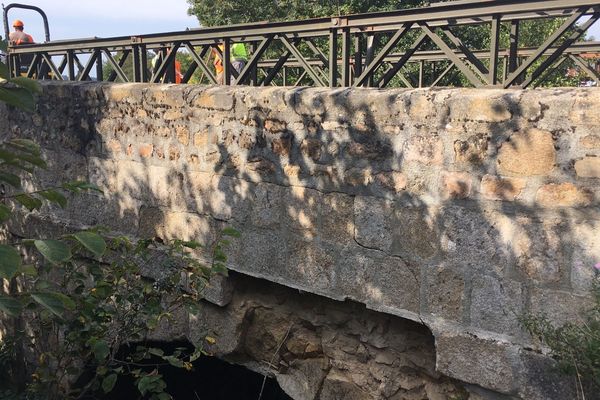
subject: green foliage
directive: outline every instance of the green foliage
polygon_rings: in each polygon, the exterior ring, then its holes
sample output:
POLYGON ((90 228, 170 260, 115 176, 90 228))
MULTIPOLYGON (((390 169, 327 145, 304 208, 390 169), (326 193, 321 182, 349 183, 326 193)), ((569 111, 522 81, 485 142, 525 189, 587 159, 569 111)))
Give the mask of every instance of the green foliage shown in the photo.
POLYGON ((197 16, 202 26, 214 26, 261 21, 272 21, 293 20, 368 12, 381 11, 415 7, 428 3, 422 0, 410 0, 406 1, 394 0, 280 0, 270 1, 250 0, 242 2, 231 0, 187 0, 190 5, 189 14, 197 16))
MULTIPOLYGON (((159 400, 170 399, 164 379, 158 372, 158 366, 167 364, 186 369, 203 353, 204 340, 195 344, 194 350, 178 349, 169 355, 143 344, 150 333, 161 326, 165 326, 180 312, 197 313, 203 290, 215 273, 225 273, 227 237, 239 237, 239 232, 227 227, 215 242, 205 247, 195 241, 172 240, 165 243, 157 240, 134 240, 97 228, 51 238, 3 239, 0 243, 0 282, 9 292, 0 291, 0 311, 4 324, 13 331, 0 340, 0 399, 64 399, 95 398, 95 393, 110 393, 121 376, 133 376, 142 397, 159 400), (119 348, 139 341, 134 351, 121 356, 119 348), (37 356, 37 361, 31 364, 25 353, 37 356), (210 260, 207 264, 200 262, 200 257, 210 260)), ((18 224, 20 215, 51 205, 65 207, 69 196, 85 191, 100 191, 88 182, 76 181, 25 192, 21 188, 30 186, 36 168, 46 168, 40 147, 27 139, 12 139, 0 144, 0 184, 4 190, 0 191, 0 225, 10 220, 18 224)), ((25 109, 32 109, 37 84, 27 79, 15 79, 0 92, 0 100, 25 109)), ((0 63, 0 76, 6 76, 6 71, 0 63)), ((210 344, 215 339, 205 338, 210 344)))
POLYGON ((587 389, 591 393, 598 393, 600 389, 600 282, 595 280, 592 291, 595 301, 593 307, 583 316, 583 320, 580 324, 568 323, 558 327, 554 326, 546 315, 527 315, 522 318, 522 323, 531 335, 551 349, 552 355, 558 362, 562 371, 567 374, 576 376, 582 390, 587 389))

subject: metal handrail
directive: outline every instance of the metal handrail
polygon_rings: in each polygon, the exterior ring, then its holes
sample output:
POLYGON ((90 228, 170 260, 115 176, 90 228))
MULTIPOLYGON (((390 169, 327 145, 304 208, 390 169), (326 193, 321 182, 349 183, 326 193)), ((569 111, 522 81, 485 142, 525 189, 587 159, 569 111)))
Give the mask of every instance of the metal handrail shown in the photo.
POLYGON ((581 47, 596 52, 597 44, 581 45, 578 41, 589 27, 600 18, 600 1, 566 0, 489 0, 461 1, 434 3, 430 7, 312 19, 297 21, 265 22, 193 29, 184 31, 109 38, 91 38, 9 47, 9 57, 30 54, 34 59, 27 75, 41 77, 38 70, 45 65, 55 79, 62 79, 62 73, 67 68, 69 80, 88 80, 95 65, 97 76, 102 76, 102 62, 109 62, 115 72, 109 78, 128 79, 121 68, 129 58, 133 59, 134 81, 168 81, 167 73, 173 75, 174 57, 164 57, 154 73, 147 72, 147 52, 150 48, 164 53, 168 49, 185 49, 193 56, 192 71, 186 71, 185 79, 189 79, 196 69, 200 69, 213 83, 217 80, 204 58, 212 48, 220 54, 217 43, 245 42, 252 48, 250 60, 244 70, 235 72, 229 63, 224 63, 226 85, 236 83, 259 85, 272 84, 275 77, 287 68, 300 68, 314 84, 334 86, 386 86, 397 76, 402 77, 407 65, 417 62, 446 62, 451 64, 474 86, 526 86, 538 84, 545 74, 570 57, 579 57, 572 49, 581 47), (519 49, 519 23, 526 20, 551 18, 564 20, 562 26, 535 49, 519 49), (489 26, 492 43, 489 49, 469 49, 454 32, 456 28, 465 25, 489 26), (506 49, 500 48, 498 37, 503 25, 511 30, 511 46, 506 49), (398 52, 398 44, 418 34, 418 38, 408 49, 398 52), (284 49, 277 59, 266 60, 267 49, 284 49), (328 41, 329 52, 316 46, 314 38, 328 41), (427 52, 420 47, 430 42, 440 50, 427 52), (314 53, 307 56, 300 44, 306 44, 314 53), (91 61, 84 65, 78 57, 88 54, 91 61), (374 37, 386 37, 378 47, 374 37), (262 68, 265 79, 258 79, 258 70, 262 68), (589 20, 577 26, 583 16, 588 16, 589 20), (63 57, 57 66, 52 58, 63 57))

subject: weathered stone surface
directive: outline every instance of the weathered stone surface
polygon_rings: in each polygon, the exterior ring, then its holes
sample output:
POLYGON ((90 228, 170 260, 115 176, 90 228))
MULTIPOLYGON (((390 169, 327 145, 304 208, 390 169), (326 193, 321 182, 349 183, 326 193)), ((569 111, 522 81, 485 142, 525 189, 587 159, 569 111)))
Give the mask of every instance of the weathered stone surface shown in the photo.
POLYGON ((498 93, 493 91, 481 91, 477 94, 471 93, 462 93, 450 107, 450 117, 453 119, 469 119, 477 121, 492 122, 501 122, 510 119, 512 115, 508 107, 508 105, 498 93))
POLYGON ((581 189, 570 183, 563 183, 561 184, 550 184, 542 186, 538 191, 536 195, 536 200, 538 204, 544 207, 580 207, 590 205, 593 199, 593 195, 588 191, 581 189))
POLYGON ((443 142, 441 139, 434 136, 414 136, 407 140, 404 150, 404 160, 407 162, 415 162, 427 165, 440 165, 444 162, 443 146, 443 142))
POLYGON ((498 160, 498 168, 500 173, 508 175, 526 176, 545 175, 549 173, 554 169, 556 160, 556 152, 551 133, 549 132, 536 129, 530 129, 511 136, 510 141, 503 144, 499 151, 498 160))
POLYGON ((520 327, 518 319, 523 312, 524 302, 525 298, 521 284, 517 282, 504 280, 490 276, 482 276, 473 278, 470 309, 470 316, 471 324, 479 328, 495 332, 499 332, 509 334, 513 334, 518 331, 520 327))
POLYGON ((459 320, 462 318, 465 298, 465 285, 464 274, 460 267, 446 265, 442 265, 438 267, 433 267, 431 272, 428 272, 427 301, 427 306, 429 313, 442 318, 452 320, 459 320))
POLYGON ((600 178, 600 157, 587 157, 580 160, 575 161, 575 169, 578 176, 584 178, 600 178))
MULTIPOLYGON (((97 183, 105 193, 79 195, 63 210, 45 207, 39 211, 40 225, 53 221, 65 228, 104 224, 124 234, 198 239, 209 243, 224 226, 233 226, 243 234, 228 251, 231 269, 337 299, 351 299, 373 309, 432 324, 438 335, 465 336, 484 331, 486 343, 505 343, 510 350, 530 345, 516 324, 512 311, 529 310, 548 313, 563 322, 569 308, 588 301, 594 264, 599 261, 600 193, 593 183, 600 176, 597 153, 598 119, 594 117, 600 98, 594 90, 572 89, 529 91, 467 90, 395 90, 190 87, 181 85, 44 84, 37 113, 30 115, 0 107, 3 140, 13 136, 36 139, 48 155, 49 170, 25 185, 28 190, 77 178, 97 183)), ((430 377, 436 374, 431 364, 418 363, 422 354, 405 359, 396 351, 383 351, 385 333, 367 329, 368 343, 334 329, 290 338, 289 354, 333 359, 331 386, 357 387, 373 398, 442 398, 439 382, 423 381, 419 373, 396 376, 397 365, 420 365, 430 377)), ((452 359, 452 371, 493 362, 504 353, 471 351, 470 356, 452 359)), ((489 391, 499 391, 487 374, 471 374, 466 380, 489 391)), ((308 376, 299 365, 288 383, 297 393, 308 376)), ((530 379, 532 389, 513 390, 509 396, 544 396, 530 379)), ((261 352, 270 352, 285 329, 278 326, 261 352)), ((448 347, 438 346, 438 359, 449 360, 448 347)), ((525 363, 513 362, 514 375, 524 371, 525 363)), ((346 317, 328 315, 340 326, 349 321, 346 317)), ((240 332, 230 332, 231 347, 240 332)), ((291 368, 293 356, 278 371, 291 368)), ((43 232, 44 225, 25 230, 43 232)))
POLYGON ((586 149, 600 149, 600 136, 598 135, 588 135, 582 138, 581 138, 579 142, 582 147, 586 149))
POLYGON ((513 201, 517 199, 525 187, 526 185, 526 180, 519 178, 506 178, 489 175, 485 175, 482 179, 481 184, 481 194, 484 199, 493 200, 513 201))
POLYGON ((513 368, 512 352, 514 349, 504 343, 472 336, 442 334, 436 337, 436 348, 438 352, 437 369, 441 372, 450 376, 458 378, 465 382, 474 383, 504 393, 511 393, 515 388, 516 378, 513 368))
POLYGON ((472 187, 472 177, 470 174, 461 172, 443 172, 441 182, 442 197, 446 199, 466 199, 471 195, 472 187))

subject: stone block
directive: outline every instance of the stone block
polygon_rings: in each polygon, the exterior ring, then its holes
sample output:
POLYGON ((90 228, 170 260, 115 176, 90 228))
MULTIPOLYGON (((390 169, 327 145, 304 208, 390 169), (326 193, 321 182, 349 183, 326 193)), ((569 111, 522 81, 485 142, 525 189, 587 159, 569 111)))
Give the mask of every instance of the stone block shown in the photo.
POLYGON ((521 178, 513 178, 485 175, 482 179, 480 189, 481 195, 484 199, 489 200, 514 201, 518 199, 526 185, 527 181, 521 178))
POLYGON ((579 140, 579 144, 582 148, 587 149, 600 149, 600 135, 591 134, 593 135, 588 135, 584 137, 583 137, 579 140))
POLYGON ((204 108, 221 111, 229 111, 233 109, 234 105, 234 96, 232 92, 221 88, 211 88, 200 91, 193 99, 191 104, 195 107, 204 108))
POLYGON ((536 195, 536 201, 540 206, 549 208, 566 207, 582 207, 590 205, 593 200, 593 194, 586 190, 580 188, 571 183, 562 183, 560 184, 548 184, 539 188, 536 195))
POLYGON ((284 223, 292 229, 306 231, 316 233, 318 228, 321 214, 322 194, 316 190, 295 186, 289 188, 284 195, 284 202, 283 219, 284 223))
POLYGON ((152 144, 142 144, 138 145, 138 153, 141 158, 151 158, 154 150, 154 145, 152 144))
POLYGON ((434 267, 425 267, 425 274, 427 282, 426 287, 427 311, 437 317, 460 322, 463 315, 465 296, 465 286, 464 273, 461 267, 451 265, 444 264, 434 267))
POLYGON ((211 221, 208 217, 200 216, 196 214, 184 212, 173 212, 166 208, 145 206, 140 209, 138 237, 149 238, 158 237, 164 240, 180 239, 181 240, 194 240, 204 244, 210 243, 214 237, 211 221))
POLYGON ((530 311, 532 315, 537 316, 545 315, 550 319, 555 326, 560 326, 566 323, 580 323, 584 320, 583 313, 589 310, 593 307, 593 300, 589 297, 575 294, 562 290, 535 288, 531 291, 531 305, 530 311))
POLYGON ((252 191, 251 197, 253 196, 252 202, 251 221, 254 226, 265 228, 277 228, 280 226, 284 204, 283 202, 284 188, 277 185, 265 183, 259 183, 252 191))
POLYGON ((319 358, 319 359, 297 360, 293 365, 286 373, 276 375, 277 382, 287 395, 296 400, 313 400, 317 399, 323 381, 327 373, 329 367, 327 358, 319 358))
POLYGON ((414 162, 426 165, 434 165, 432 166, 442 165, 444 161, 444 155, 443 142, 439 137, 433 136, 412 136, 405 144, 403 154, 403 158, 406 163, 414 162))
POLYGON ((487 158, 488 144, 488 136, 484 133, 472 136, 464 140, 456 140, 454 143, 454 153, 455 157, 454 162, 459 165, 463 165, 477 167, 481 165, 487 158))
POLYGON ((536 400, 550 400, 575 399, 579 397, 575 384, 575 379, 566 375, 561 373, 555 361, 548 356, 546 356, 526 350, 521 350, 519 354, 520 358, 519 375, 518 393, 521 399, 536 400))
POLYGON ((321 157, 322 153, 322 144, 320 140, 316 139, 305 139, 300 146, 301 151, 303 155, 308 157, 314 161, 318 161, 321 157))
POLYGON ((441 197, 444 199, 465 199, 471 196, 472 189, 472 182, 473 178, 469 173, 461 172, 443 172, 441 178, 441 197))
POLYGON ((403 205, 397 205, 394 209, 391 218, 387 218, 386 222, 392 234, 391 254, 395 255, 412 262, 422 262, 425 260, 431 259, 438 254, 440 243, 440 238, 436 229, 436 225, 434 217, 427 208, 408 207, 403 205))
POLYGON ((347 243, 353 241, 355 230, 354 207, 354 198, 348 195, 340 193, 329 193, 322 196, 321 213, 322 217, 320 232, 321 237, 325 240, 334 242, 347 243))
POLYGON ((473 278, 472 285, 470 307, 470 314, 471 324, 475 327, 494 332, 514 335, 519 332, 520 326, 518 319, 523 311, 524 300, 523 289, 521 283, 515 281, 503 280, 490 276, 477 276, 473 278))
POLYGON ((503 393, 511 393, 515 389, 517 377, 513 368, 513 360, 516 347, 496 340, 480 338, 474 335, 443 333, 436 335, 437 365, 437 370, 441 373, 464 382, 471 383, 503 393))
POLYGON ((392 232, 392 219, 393 211, 391 203, 388 201, 372 197, 368 197, 356 196, 354 204, 354 211, 356 227, 355 228, 355 240, 362 246, 381 250, 385 252, 390 252, 394 238, 392 232))
POLYGON ((528 218, 521 217, 516 220, 518 224, 513 234, 512 245, 512 250, 516 259, 517 271, 521 272, 525 277, 546 283, 558 283, 565 279, 568 272, 568 263, 569 249, 563 242, 565 233, 568 229, 564 222, 557 220, 548 220, 540 223, 528 218))
POLYGON ((234 286, 233 281, 223 275, 218 274, 211 277, 208 285, 203 292, 204 299, 218 306, 223 307, 228 305, 231 301, 233 296, 234 286))
POLYGON ((531 129, 513 134, 508 142, 503 143, 499 151, 497 162, 499 172, 505 175, 530 176, 547 175, 554 169, 556 162, 556 152, 553 141, 552 134, 549 132, 536 129, 531 129))
POLYGON ((396 193, 398 193, 406 189, 408 180, 405 174, 395 171, 391 171, 387 172, 382 172, 374 176, 374 181, 383 187, 396 193))
POLYGON ((331 370, 323 382, 320 395, 320 400, 338 400, 342 399, 347 400, 362 400, 369 399, 368 395, 348 377, 344 375, 341 371, 331 370))
POLYGON ((156 85, 154 86, 147 86, 145 94, 145 101, 152 104, 172 107, 176 109, 180 109, 184 106, 185 102, 183 95, 183 91, 175 85, 156 85))
POLYGON ((497 91, 492 90, 488 91, 484 90, 480 90, 476 92, 464 91, 456 95, 452 100, 450 107, 450 118, 453 120, 471 120, 485 122, 493 122, 498 123, 511 119, 512 114, 509 108, 509 104, 505 101, 504 96, 499 96, 497 91))
POLYGON ((578 177, 585 178, 600 178, 600 157, 586 157, 583 159, 575 161, 575 169, 578 177))

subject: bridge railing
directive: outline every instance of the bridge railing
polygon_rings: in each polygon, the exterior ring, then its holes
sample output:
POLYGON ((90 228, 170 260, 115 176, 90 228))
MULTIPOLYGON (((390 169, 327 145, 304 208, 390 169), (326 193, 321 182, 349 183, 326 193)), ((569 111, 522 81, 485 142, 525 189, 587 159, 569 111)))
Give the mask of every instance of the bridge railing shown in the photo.
POLYGON ((92 79, 129 82, 175 82, 175 61, 178 53, 186 52, 191 61, 182 74, 182 83, 188 83, 199 70, 203 82, 218 83, 210 57, 230 60, 231 43, 244 43, 249 53, 248 61, 243 69, 237 72, 229 61, 224 63, 223 85, 305 85, 339 87, 433 86, 450 84, 472 86, 527 87, 541 84, 566 61, 577 67, 598 85, 600 77, 593 63, 594 55, 600 56, 600 42, 583 42, 584 34, 600 17, 600 1, 562 0, 480 0, 443 2, 423 8, 285 22, 264 22, 126 37, 80 39, 9 47, 8 57, 12 75, 23 74, 33 78, 83 81, 92 79), (555 29, 539 40, 540 46, 526 48, 520 45, 520 29, 525 22, 554 20, 555 29), (472 44, 464 34, 467 28, 477 26, 486 43, 472 44), (156 53, 154 63, 150 59, 149 49, 156 53))

